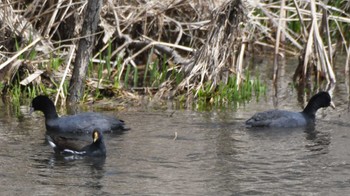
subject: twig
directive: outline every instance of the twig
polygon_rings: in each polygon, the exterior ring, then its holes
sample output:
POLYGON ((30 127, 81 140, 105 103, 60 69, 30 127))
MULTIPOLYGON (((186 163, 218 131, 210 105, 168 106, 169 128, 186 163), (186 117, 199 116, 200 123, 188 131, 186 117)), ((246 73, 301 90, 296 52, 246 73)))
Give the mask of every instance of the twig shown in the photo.
POLYGON ((174 136, 173 140, 175 141, 177 138, 177 134, 178 136, 177 132, 174 132, 174 136))
POLYGON ((294 5, 296 9, 299 20, 299 21, 301 24, 302 31, 304 32, 304 37, 308 37, 307 30, 305 26, 304 20, 300 12, 300 9, 298 3, 297 4, 296 0, 293 0, 294 5))
MULTIPOLYGON (((69 0, 68 4, 67 6, 63 6, 60 8, 66 7, 66 8, 63 14, 62 14, 60 19, 59 20, 59 21, 63 21, 64 19, 67 15, 67 13, 70 7, 73 5, 72 0, 69 0)), ((51 35, 49 39, 53 39, 52 38, 56 32, 59 26, 59 24, 57 24, 51 34, 51 35)))
POLYGON ((33 46, 42 39, 40 38, 42 37, 39 37, 37 38, 27 46, 18 52, 12 57, 0 65, 0 70, 1 70, 10 63, 23 53, 33 46))
POLYGON ((314 27, 314 32, 313 30, 315 42, 315 46, 320 57, 320 61, 321 61, 324 72, 329 73, 327 74, 326 75, 328 80, 328 76, 331 83, 335 83, 336 82, 335 75, 331 66, 325 49, 323 44, 322 39, 319 32, 317 23, 316 10, 315 2, 316 1, 312 0, 310 2, 311 11, 313 20, 312 23, 314 27))
POLYGON ((239 88, 240 86, 240 85, 242 78, 241 74, 243 69, 244 51, 245 53, 246 43, 245 36, 244 34, 242 35, 243 39, 240 52, 238 59, 237 65, 236 68, 236 83, 239 88))
POLYGON ((30 83, 44 72, 45 71, 40 70, 36 70, 33 74, 29 75, 28 77, 21 81, 20 82, 21 85, 25 86, 29 84, 30 83))
MULTIPOLYGON (((67 62, 66 63, 66 67, 60 83, 60 85, 57 91, 57 92, 54 104, 56 105, 61 91, 62 91, 63 85, 65 81, 65 79, 67 75, 69 68, 70 65, 73 57, 74 55, 75 49, 75 45, 72 45, 70 49, 69 54, 70 54, 67 62)), ((64 98, 65 97, 63 93, 62 94, 62 98, 64 98)))
POLYGON ((276 81, 278 69, 278 63, 279 47, 281 39, 281 34, 282 24, 282 18, 285 18, 285 13, 284 8, 285 4, 285 0, 281 0, 280 11, 280 15, 277 28, 276 42, 275 45, 274 62, 274 66, 273 81, 274 83, 278 82, 276 81))
MULTIPOLYGON (((292 35, 285 30, 287 29, 281 29, 281 30, 284 34, 293 44, 294 45, 298 48, 301 49, 303 48, 298 42, 296 39, 294 39, 292 35)), ((275 20, 273 16, 271 16, 271 13, 267 11, 264 7, 259 4, 261 6, 259 6, 266 16, 268 16, 273 24, 273 25, 278 26, 278 24, 275 20)))
POLYGON ((350 49, 350 44, 349 44, 347 55, 345 66, 345 70, 348 75, 349 73, 350 59, 350 51, 349 53, 350 49))
POLYGON ((53 13, 44 33, 44 36, 45 38, 49 36, 48 35, 51 29, 57 15, 57 14, 60 9, 61 3, 62 5, 63 0, 58 0, 57 4, 56 5, 56 9, 54 9, 53 13))

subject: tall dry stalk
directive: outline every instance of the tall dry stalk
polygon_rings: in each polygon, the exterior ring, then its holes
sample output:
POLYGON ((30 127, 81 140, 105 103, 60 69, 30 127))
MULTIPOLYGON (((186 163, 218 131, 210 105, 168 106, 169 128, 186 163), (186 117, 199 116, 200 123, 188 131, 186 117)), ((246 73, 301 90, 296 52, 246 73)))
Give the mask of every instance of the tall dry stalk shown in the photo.
MULTIPOLYGON (((104 2, 100 16, 100 20, 95 47, 91 61, 103 63, 98 57, 104 55, 110 43, 111 51, 112 72, 119 75, 118 79, 122 80, 126 73, 123 67, 130 63, 134 69, 144 70, 148 63, 159 61, 166 55, 168 71, 182 72, 186 74, 184 79, 177 88, 172 80, 167 81, 167 88, 185 92, 192 92, 191 89, 200 90, 206 82, 210 82, 213 91, 220 82, 226 82, 228 77, 237 75, 237 85, 244 79, 243 72, 248 66, 244 63, 248 53, 247 48, 257 54, 262 54, 269 58, 274 58, 260 51, 267 51, 277 58, 277 54, 296 55, 301 56, 300 64, 296 70, 296 80, 302 82, 307 78, 317 79, 323 77, 331 83, 336 81, 333 70, 333 63, 332 56, 343 47, 350 59, 349 37, 343 27, 350 24, 349 3, 342 3, 342 7, 334 7, 319 0, 306 1, 298 0, 288 1, 282 0, 278 1, 206 0, 193 1, 189 0, 117 1, 108 0, 104 2), (280 39, 285 35, 285 44, 281 47, 280 39), (122 65, 119 70, 116 64, 122 58, 122 65), (292 27, 291 22, 300 25, 300 29, 292 27), (330 38, 335 34, 340 34, 338 39, 330 38), (157 57, 152 59, 147 57, 157 57)), ((66 61, 73 55, 67 52, 73 45, 77 45, 78 40, 86 37, 79 37, 79 33, 82 26, 82 13, 86 6, 87 1, 81 0, 74 1, 70 0, 48 1, 35 0, 31 1, 10 1, 0 0, 0 22, 1 26, 0 31, 0 66, 4 67, 6 61, 11 60, 8 64, 17 67, 21 67, 21 63, 12 58, 21 54, 28 55, 29 51, 19 52, 34 40, 41 39, 34 45, 38 55, 34 60, 25 59, 27 63, 42 71, 47 69, 50 56, 58 57, 66 61), (18 41, 19 49, 13 47, 18 41)), ((68 79, 72 76, 69 71, 65 74, 57 73, 66 70, 67 66, 52 74, 55 81, 62 82, 63 77, 68 79)), ((275 62, 275 75, 278 69, 275 62)), ((348 65, 344 69, 349 70, 348 65)), ((36 72, 30 71, 30 75, 36 72)))
MULTIPOLYGON (((283 34, 285 34, 288 41, 297 48, 287 48, 285 51, 291 55, 296 51, 300 50, 302 56, 301 59, 301 63, 295 73, 295 78, 299 78, 303 81, 308 78, 307 74, 312 72, 312 71, 315 66, 317 70, 316 75, 324 77, 327 81, 331 83, 336 81, 333 69, 333 64, 332 55, 334 55, 334 45, 340 45, 335 43, 335 39, 331 39, 331 34, 335 34, 337 31, 341 36, 341 42, 348 53, 346 43, 348 42, 343 34, 339 23, 350 25, 349 14, 341 9, 326 5, 321 1, 314 0, 306 2, 306 1, 293 0, 284 5, 284 9, 288 13, 284 20, 288 22, 294 22, 299 21, 301 34, 294 31, 299 29, 293 29, 288 26, 284 29, 276 25, 277 33, 279 36, 279 30, 283 34), (330 29, 330 22, 337 24, 338 29, 330 29), (320 27, 322 21, 322 30, 320 27)), ((262 11, 266 17, 258 16, 253 16, 256 22, 256 24, 261 25, 260 30, 267 26, 264 22, 268 19, 273 23, 278 17, 276 11, 281 11, 281 6, 276 6, 276 2, 266 3, 267 4, 259 3, 257 4, 255 9, 262 11)), ((272 37, 274 30, 267 27, 268 30, 264 32, 266 37, 272 37)), ((276 41, 271 39, 271 43, 278 43, 278 36, 277 37, 276 41)), ((279 48, 276 44, 275 51, 279 48)), ((279 17, 281 19, 281 12, 279 17)))
POLYGON ((286 16, 286 14, 284 10, 285 2, 285 0, 281 0, 280 9, 280 14, 277 31, 276 40, 275 48, 274 59, 274 69, 273 78, 274 84, 276 81, 277 73, 278 69, 278 65, 279 49, 280 44, 281 40, 283 42, 281 39, 281 29, 286 26, 284 21, 283 20, 286 16))
POLYGON ((241 78, 242 66, 242 62, 246 40, 242 40, 244 33, 242 24, 244 24, 247 18, 246 17, 247 11, 241 0, 229 0, 213 13, 214 17, 204 44, 196 53, 193 58, 193 62, 187 65, 182 66, 182 68, 186 74, 186 77, 179 86, 179 90, 185 88, 190 89, 195 88, 197 91, 202 88, 206 81, 211 81, 211 89, 214 89, 218 85, 220 81, 227 81, 228 74, 236 74, 241 78))

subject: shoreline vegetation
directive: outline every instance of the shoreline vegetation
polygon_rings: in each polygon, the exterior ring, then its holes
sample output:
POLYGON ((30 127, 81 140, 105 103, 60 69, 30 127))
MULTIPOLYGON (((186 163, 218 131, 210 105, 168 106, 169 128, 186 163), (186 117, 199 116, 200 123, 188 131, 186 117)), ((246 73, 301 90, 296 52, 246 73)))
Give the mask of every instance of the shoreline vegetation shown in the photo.
POLYGON ((83 24, 86 19, 88 2, 84 0, 73 1, 69 0, 49 1, 29 0, 27 1, 1 1, 0 12, 0 89, 2 97, 10 99, 13 104, 19 105, 24 98, 32 98, 40 94, 50 95, 54 100, 55 104, 64 105, 71 88, 70 81, 77 61, 84 62, 80 58, 87 57, 86 70, 78 81, 83 83, 83 91, 80 98, 81 103, 92 102, 106 98, 118 100, 138 101, 144 95, 161 100, 176 100, 187 105, 196 102, 200 107, 213 106, 224 106, 234 102, 245 102, 265 94, 268 87, 258 75, 251 75, 249 59, 262 55, 273 60, 271 77, 276 85, 280 64, 289 56, 297 56, 300 62, 296 65, 294 75, 291 81, 303 91, 314 91, 324 84, 331 89, 336 82, 333 66, 334 58, 340 54, 347 56, 343 71, 348 74, 350 62, 350 1, 330 1, 326 4, 317 0, 303 1, 299 0, 245 1, 238 0, 204 1, 177 0, 123 1, 100 0, 101 4, 96 31, 82 35, 83 24), (79 40, 87 40, 92 46, 91 55, 84 51, 88 56, 78 57, 79 40))

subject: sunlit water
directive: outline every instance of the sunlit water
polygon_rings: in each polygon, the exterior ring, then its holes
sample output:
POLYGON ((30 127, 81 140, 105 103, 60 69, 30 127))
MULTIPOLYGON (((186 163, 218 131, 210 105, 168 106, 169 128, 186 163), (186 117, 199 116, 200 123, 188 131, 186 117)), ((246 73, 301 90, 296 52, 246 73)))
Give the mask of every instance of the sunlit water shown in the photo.
MULTIPOLYGON (((149 108, 143 109, 137 108, 124 111, 101 112, 117 116, 125 121, 131 130, 121 135, 105 135, 107 150, 107 159, 66 159, 55 155, 45 140, 45 130, 43 114, 37 113, 31 116, 28 113, 28 106, 22 106, 19 118, 10 111, 6 105, 0 103, 0 195, 168 195, 347 195, 350 191, 350 115, 347 110, 348 98, 345 85, 340 83, 334 94, 337 110, 329 109, 318 111, 316 128, 282 129, 248 129, 243 126, 245 120, 256 112, 275 107, 269 94, 258 102, 252 100, 249 104, 238 106, 237 110, 229 108, 207 112, 198 112, 190 110, 174 110, 170 107, 160 110, 149 108)), ((279 95, 277 107, 294 111, 300 111, 302 107, 297 98, 296 92, 287 89, 279 95)))

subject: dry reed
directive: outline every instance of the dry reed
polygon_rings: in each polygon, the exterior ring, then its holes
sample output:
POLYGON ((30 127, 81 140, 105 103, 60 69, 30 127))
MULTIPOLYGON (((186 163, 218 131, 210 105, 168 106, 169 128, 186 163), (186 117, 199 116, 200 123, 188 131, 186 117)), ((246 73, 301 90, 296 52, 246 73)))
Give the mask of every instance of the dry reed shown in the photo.
MULTIPOLYGON (((315 75, 325 77, 328 82, 335 84, 336 80, 333 68, 333 55, 341 48, 345 48, 347 55, 347 62, 344 69, 349 72, 350 50, 349 35, 343 34, 344 30, 349 31, 350 22, 349 5, 344 3, 337 7, 327 5, 319 0, 302 1, 298 0, 288 1, 243 1, 239 0, 205 1, 176 0, 128 1, 115 1, 109 0, 104 2, 100 17, 100 22, 94 54, 94 59, 103 54, 109 43, 112 43, 112 49, 111 60, 116 63, 120 57, 124 59, 120 70, 116 70, 121 81, 127 63, 131 64, 135 69, 144 66, 151 61, 150 56, 151 51, 159 59, 165 55, 168 57, 169 70, 174 70, 184 73, 184 78, 178 87, 170 80, 165 82, 167 87, 181 93, 201 89, 209 80, 213 91, 220 82, 227 82, 227 78, 232 75, 236 75, 238 85, 244 78, 243 70, 248 66, 244 62, 248 47, 257 52, 256 48, 264 47, 274 49, 275 61, 275 72, 278 71, 277 63, 279 55, 287 54, 300 55, 301 62, 296 70, 294 80, 301 82, 305 81, 307 74, 316 68, 315 75), (292 28, 291 23, 299 24, 300 28, 292 28), (340 36, 331 37, 336 34, 340 36)), ((47 64, 47 60, 50 56, 60 56, 66 60, 61 70, 64 74, 56 74, 57 81, 63 81, 65 77, 70 78, 69 70, 72 54, 71 48, 77 44, 83 19, 81 14, 86 6, 86 1, 61 0, 57 1, 7 1, 2 0, 0 7, 1 41, 0 54, 0 77, 9 74, 13 76, 16 72, 4 73, 11 69, 5 69, 6 66, 15 65, 14 60, 23 54, 28 53, 33 49, 37 51, 36 59, 25 61, 38 69, 44 69, 38 65, 47 64), (21 50, 12 47, 17 41, 20 46, 21 50)), ((5 76, 0 80, 5 81, 5 76)), ((315 77, 317 81, 321 77, 315 77)), ((112 68, 117 69, 117 65, 112 68)))

